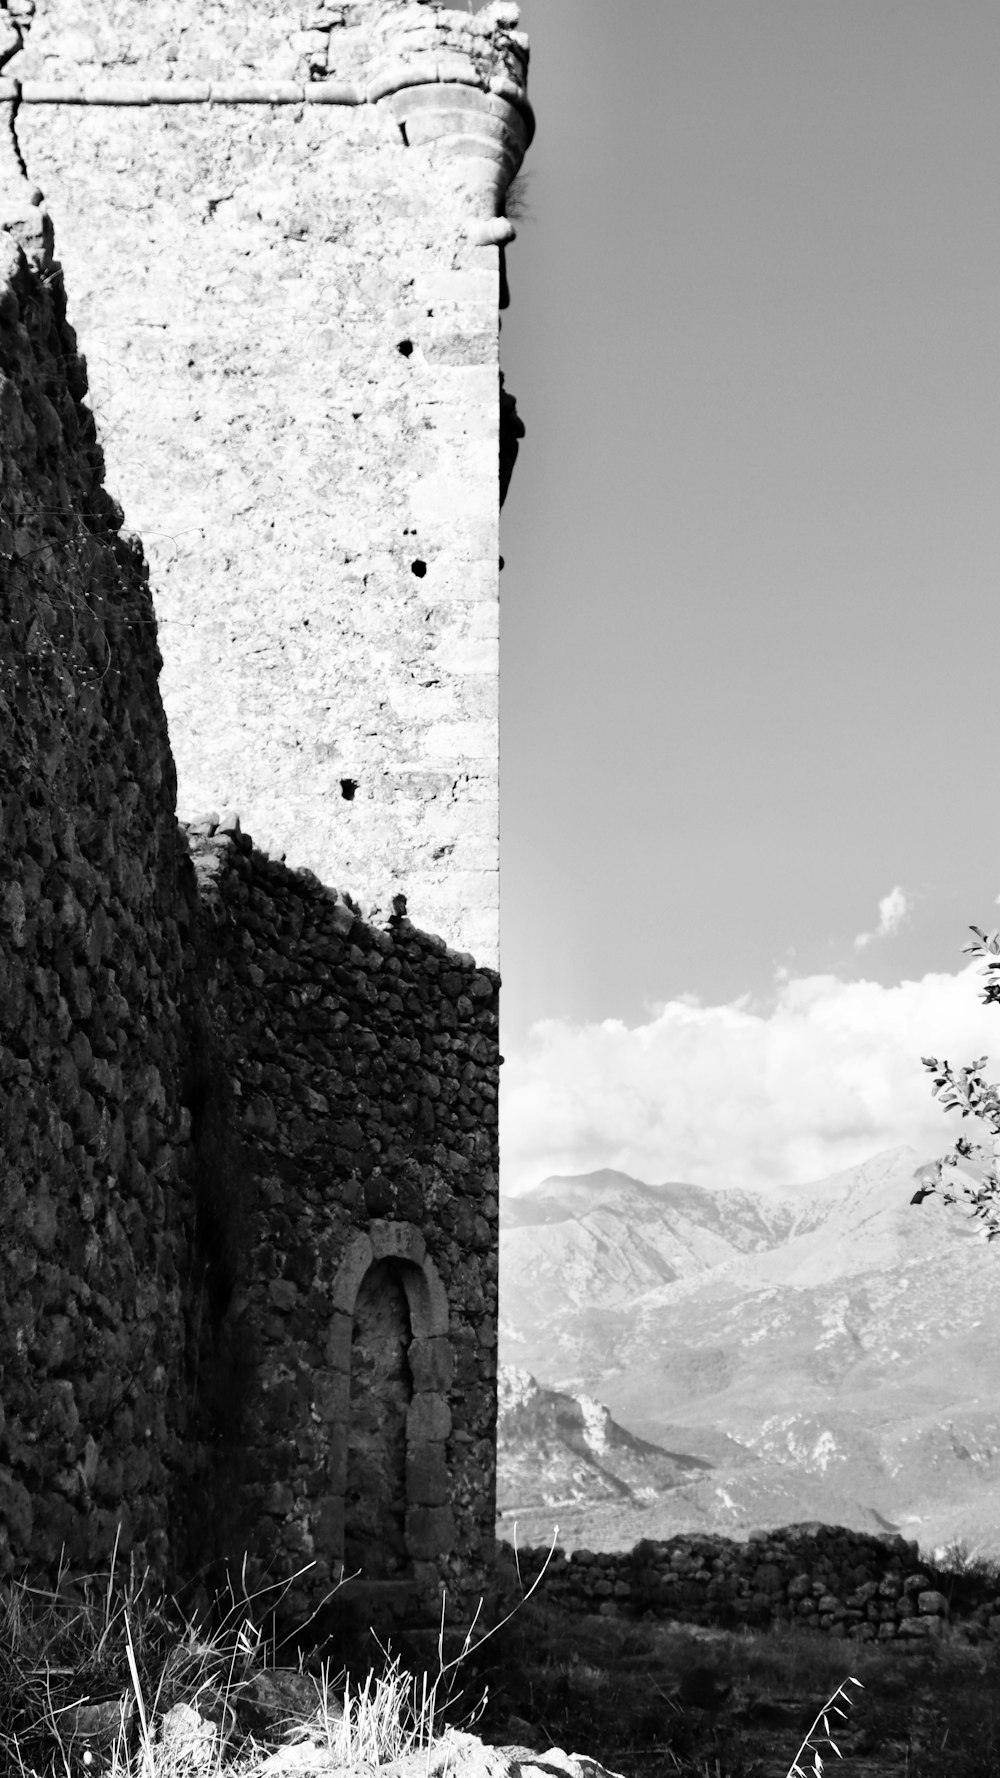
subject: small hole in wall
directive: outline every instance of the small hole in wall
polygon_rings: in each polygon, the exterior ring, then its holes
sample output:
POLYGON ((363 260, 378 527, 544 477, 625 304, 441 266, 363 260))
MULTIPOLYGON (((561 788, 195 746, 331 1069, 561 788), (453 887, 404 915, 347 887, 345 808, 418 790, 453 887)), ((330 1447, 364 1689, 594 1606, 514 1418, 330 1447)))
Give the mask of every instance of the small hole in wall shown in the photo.
POLYGON ((354 800, 358 786, 358 782, 351 778, 342 778, 340 781, 342 798, 349 801, 354 800))
POLYGON ((427 563, 421 559, 416 559, 411 564, 411 571, 414 576, 418 578, 423 578, 427 572, 427 563))
POLYGON ((400 341, 397 346, 398 352, 407 359, 411 355, 414 349, 412 341, 408 338, 400 341))

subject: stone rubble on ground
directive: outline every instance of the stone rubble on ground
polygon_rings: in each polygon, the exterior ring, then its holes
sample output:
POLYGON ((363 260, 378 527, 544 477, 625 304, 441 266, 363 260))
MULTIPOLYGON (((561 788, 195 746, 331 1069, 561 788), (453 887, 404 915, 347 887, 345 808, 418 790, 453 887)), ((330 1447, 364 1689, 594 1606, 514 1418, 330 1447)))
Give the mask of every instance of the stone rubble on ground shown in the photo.
MULTIPOLYGON (((378 1766, 379 1778, 622 1778, 587 1756, 552 1747, 540 1755, 522 1747, 491 1747, 470 1734, 450 1732, 428 1748, 418 1749, 400 1759, 378 1766)), ((339 1778, 349 1778, 349 1774, 368 1772, 370 1768, 339 1765, 333 1752, 309 1743, 283 1747, 267 1757, 259 1768, 262 1778, 321 1778, 336 1772, 339 1778)))

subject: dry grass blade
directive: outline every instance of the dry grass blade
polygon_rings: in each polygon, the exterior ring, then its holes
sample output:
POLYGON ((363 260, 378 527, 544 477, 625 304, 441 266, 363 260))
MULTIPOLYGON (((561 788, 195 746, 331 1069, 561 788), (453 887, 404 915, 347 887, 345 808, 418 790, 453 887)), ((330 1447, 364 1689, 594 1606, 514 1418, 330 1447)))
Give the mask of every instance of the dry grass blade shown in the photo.
POLYGON ((236 1725, 232 1704, 251 1672, 264 1669, 273 1650, 253 1617, 266 1620, 273 1595, 281 1597, 291 1581, 255 1593, 230 1587, 231 1603, 220 1627, 210 1632, 188 1619, 173 1600, 150 1584, 149 1574, 121 1561, 117 1552, 110 1573, 71 1576, 63 1565, 49 1588, 13 1578, 0 1583, 0 1771, 27 1777, 101 1770, 117 1778, 168 1778, 188 1757, 163 1745, 163 1724, 172 1707, 193 1712, 203 1739, 221 1753, 236 1725))
POLYGON ((822 1778, 824 1763, 820 1747, 814 1738, 822 1727, 822 1740, 838 1757, 842 1757, 839 1749, 831 1737, 829 1725, 829 1715, 832 1710, 838 1715, 845 1716, 845 1711, 839 1708, 839 1700, 843 1700, 849 1708, 854 1701, 845 1689, 852 1684, 863 1690, 861 1681, 849 1675, 837 1688, 819 1710, 789 1766, 786 1778, 822 1778), (805 1768, 801 1762, 806 1755, 812 1755, 811 1765, 805 1768))

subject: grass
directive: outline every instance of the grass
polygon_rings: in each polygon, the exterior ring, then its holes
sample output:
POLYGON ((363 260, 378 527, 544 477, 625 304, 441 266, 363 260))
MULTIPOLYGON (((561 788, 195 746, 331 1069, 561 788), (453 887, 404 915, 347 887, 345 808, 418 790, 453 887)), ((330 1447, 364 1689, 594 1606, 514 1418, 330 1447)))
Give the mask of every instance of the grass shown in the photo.
POLYGON ((824 1764, 823 1747, 830 1748, 838 1758, 842 1757, 840 1749, 832 1738, 829 1715, 833 1714, 846 1721, 846 1712, 840 1701, 849 1706, 853 1702, 847 1690, 848 1686, 860 1686, 861 1682, 849 1675, 836 1689, 821 1707, 803 1738, 788 1770, 786 1778, 808 1778, 806 1769, 802 1763, 804 1759, 810 1761, 815 1778, 822 1778, 824 1764))
MULTIPOLYGON (((460 1699, 459 1676, 477 1634, 475 1622, 454 1653, 447 1653, 444 1614, 437 1639, 437 1660, 429 1672, 409 1670, 400 1657, 384 1649, 377 1670, 333 1673, 326 1662, 292 1665, 272 1628, 283 1596, 294 1581, 254 1597, 238 1581, 218 1603, 213 1628, 186 1619, 179 1606, 134 1568, 113 1562, 109 1573, 75 1576, 63 1568, 50 1588, 11 1579, 0 1584, 0 1772, 24 1778, 69 1778, 76 1773, 107 1773, 112 1778, 177 1778, 223 1770, 251 1778, 275 1746, 291 1739, 313 1744, 316 1768, 377 1767, 426 1750, 447 1736, 460 1699), (293 1705, 283 1723, 261 1728, 260 1683, 269 1677, 280 1693, 292 1679, 293 1705)), ((464 1719, 472 1727, 482 1699, 464 1719)), ((481 1644, 495 1632, 478 1630, 481 1644)))
MULTIPOLYGON (((607 1767, 637 1778, 762 1778, 781 1778, 797 1764, 815 1774, 816 1726, 844 1702, 846 1646, 813 1630, 786 1624, 767 1631, 727 1630, 565 1614, 539 1600, 524 1608, 509 1627, 495 1665, 482 1670, 490 1685, 489 1707, 479 1732, 490 1740, 509 1740, 510 1718, 537 1729, 540 1743, 585 1751, 607 1767)), ((847 1756, 871 1759, 915 1778, 1000 1778, 1000 1648, 943 1641, 907 1648, 897 1644, 851 1644, 849 1659, 859 1692, 849 1718, 831 1738, 847 1756)))
MULTIPOLYGON (((15 1580, 0 1585, 0 1770, 26 1778, 69 1778, 73 1773, 104 1772, 115 1778, 179 1778, 188 1772, 256 1772, 274 1743, 269 1736, 240 1731, 240 1706, 258 1675, 276 1672, 282 1650, 263 1631, 281 1597, 252 1597, 233 1587, 211 1631, 185 1619, 177 1605, 134 1569, 113 1564, 109 1574, 77 1577, 63 1569, 50 1589, 15 1580)), ((370 1673, 358 1688, 325 1669, 299 1687, 313 1707, 301 1710, 301 1733, 338 1764, 381 1763, 410 1750, 426 1735, 434 1699, 419 1698, 415 1679, 391 1660, 378 1680, 370 1673)))
POLYGON ((65 1778, 94 1771, 116 1778, 184 1778, 197 1771, 253 1778, 277 1743, 296 1737, 314 1750, 300 1769, 372 1768, 441 1747, 457 1729, 471 1727, 488 1742, 579 1751, 632 1778, 821 1778, 825 1761, 839 1751, 914 1778, 1000 1778, 1000 1649, 940 1641, 903 1652, 898 1645, 854 1644, 850 1656, 856 1677, 844 1677, 845 1645, 802 1627, 731 1631, 565 1614, 531 1596, 493 1630, 475 1624, 448 1654, 443 1616, 434 1659, 413 1671, 386 1649, 376 1669, 334 1673, 318 1659, 296 1667, 267 1628, 279 1599, 249 1596, 238 1580, 221 1602, 211 1628, 190 1620, 142 1574, 119 1563, 107 1575, 59 1575, 48 1589, 10 1580, 0 1585, 0 1771, 22 1778, 65 1778), (290 1682, 298 1701, 297 1726, 259 1717, 262 1680, 290 1682))

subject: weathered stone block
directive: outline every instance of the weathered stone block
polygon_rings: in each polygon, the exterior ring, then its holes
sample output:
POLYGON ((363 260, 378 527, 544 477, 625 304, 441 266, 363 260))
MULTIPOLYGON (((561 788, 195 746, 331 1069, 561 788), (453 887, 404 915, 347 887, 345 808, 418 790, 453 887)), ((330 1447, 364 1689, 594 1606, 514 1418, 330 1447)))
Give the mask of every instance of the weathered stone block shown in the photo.
POLYGON ((437 1442, 448 1438, 452 1429, 452 1413, 447 1400, 442 1395, 423 1394, 415 1396, 407 1412, 407 1437, 412 1446, 437 1442))
POLYGON ((449 1341, 445 1337, 414 1338, 409 1349, 409 1358, 414 1390, 436 1394, 446 1394, 451 1384, 454 1366, 453 1354, 449 1341))
POLYGON ((448 1553, 453 1548, 455 1537, 455 1527, 451 1508, 442 1506, 414 1506, 407 1515, 406 1534, 406 1545, 408 1553, 414 1560, 438 1558, 448 1553))
POLYGON ((413 1448, 408 1455, 406 1466, 406 1487, 407 1499, 414 1505, 437 1507, 447 1503, 450 1493, 450 1482, 443 1444, 421 1444, 413 1448))
POLYGON ((315 1371, 312 1381, 314 1410, 326 1425, 346 1424, 349 1405, 349 1396, 344 1373, 331 1370, 327 1372, 315 1371))

